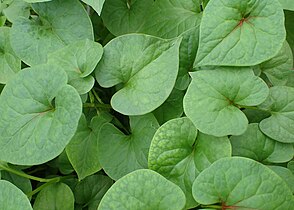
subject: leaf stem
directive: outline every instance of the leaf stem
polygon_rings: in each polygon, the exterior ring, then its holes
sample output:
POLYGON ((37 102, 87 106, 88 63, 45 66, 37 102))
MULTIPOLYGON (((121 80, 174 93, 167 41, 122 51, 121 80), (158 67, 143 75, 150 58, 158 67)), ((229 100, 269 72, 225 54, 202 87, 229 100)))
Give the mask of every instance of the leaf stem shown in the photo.
POLYGON ((93 88, 91 91, 93 95, 94 95, 96 99, 100 104, 104 104, 100 98, 97 93, 93 88))
POLYGON ((31 175, 29 175, 21 171, 19 171, 15 169, 11 168, 7 165, 2 163, 0 163, 0 169, 4 170, 19 176, 33 180, 40 182, 50 182, 57 179, 58 178, 59 180, 59 177, 50 178, 50 179, 36 177, 31 175))

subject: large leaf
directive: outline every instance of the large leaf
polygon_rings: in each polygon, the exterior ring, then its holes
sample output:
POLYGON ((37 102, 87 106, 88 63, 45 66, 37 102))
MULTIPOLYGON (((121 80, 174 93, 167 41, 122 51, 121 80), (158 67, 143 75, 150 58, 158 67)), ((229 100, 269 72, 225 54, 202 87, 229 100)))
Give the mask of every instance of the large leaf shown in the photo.
POLYGON ((11 28, 5 27, 0 27, 0 83, 5 84, 21 69, 21 61, 15 55, 10 45, 9 37, 10 29, 11 28))
POLYGON ((290 10, 294 11, 294 4, 293 0, 279 0, 282 5, 283 9, 290 10))
POLYGON ((82 109, 81 99, 75 89, 67 84, 67 77, 65 72, 57 66, 51 65, 40 65, 23 70, 7 83, 1 94, 0 99, 0 159, 7 162, 23 165, 31 165, 43 163, 48 161, 60 154, 73 136, 76 130, 82 109))
POLYGON ((47 54, 61 48, 70 43, 78 40, 87 39, 93 40, 93 31, 91 22, 86 12, 81 3, 76 0, 56 0, 48 2, 31 4, 38 16, 31 19, 23 18, 19 18, 14 21, 11 32, 11 44, 13 49, 19 58, 20 57, 27 65, 33 65, 46 62, 47 54))
POLYGON ((9 21, 13 23, 18 17, 23 17, 28 18, 30 15, 30 9, 31 9, 30 5, 23 0, 14 0, 10 2, 7 8, 3 9, 3 13, 7 18, 9 21))
POLYGON ((198 51, 195 63, 196 66, 209 65, 250 66, 258 64, 271 58, 276 55, 281 48, 286 36, 284 24, 284 16, 282 8, 278 0, 274 0, 270 1, 266 0, 221 0, 210 0, 205 9, 201 23, 200 30, 200 39, 198 51))
POLYGON ((130 117, 131 135, 126 135, 123 133, 112 124, 106 124, 102 127, 100 132, 99 141, 98 154, 99 160, 104 170, 108 176, 115 180, 117 180, 123 176, 135 170, 144 168, 148 168, 147 158, 151 141, 154 134, 159 126, 157 122, 155 117, 151 114, 146 114, 148 115, 130 117))
POLYGON ((267 210, 271 209, 280 210, 291 209, 294 205, 294 199, 291 191, 283 180, 270 169, 263 165, 250 159, 238 157, 234 157, 232 158, 224 158, 217 161, 199 175, 196 179, 193 185, 193 195, 197 202, 207 205, 209 204, 220 203, 222 209, 250 209, 267 210))
POLYGON ((267 77, 274 86, 279 85, 286 85, 289 80, 290 74, 294 73, 293 72, 293 55, 290 47, 288 43, 286 41, 283 46, 277 55, 276 55, 271 59, 261 64, 260 65, 261 70, 267 77))
POLYGON ((88 127, 86 119, 84 115, 80 118, 79 125, 77 131, 66 148, 66 152, 68 155, 70 161, 78 175, 79 179, 80 180, 90 175, 95 173, 101 169, 98 156, 98 145, 99 133, 100 129, 104 123, 108 122, 110 120, 105 119, 101 116, 97 116, 92 119, 90 124, 88 127))
POLYGON ((84 2, 89 5, 96 11, 98 15, 100 15, 104 4, 105 2, 105 0, 81 0, 84 2))
POLYGON ((186 114, 200 131, 204 133, 216 136, 235 135, 239 135, 245 132, 248 125, 248 121, 245 115, 239 108, 241 106, 253 106, 261 104, 265 100, 269 93, 268 87, 259 77, 255 76, 252 70, 248 68, 221 68, 216 70, 203 70, 191 73, 192 81, 184 98, 184 110, 186 114))
POLYGON ((90 91, 94 85, 95 79, 90 75, 95 68, 102 56, 103 50, 102 46, 98 43, 88 40, 84 40, 72 43, 65 47, 53 53, 48 55, 48 63, 56 64, 63 68, 66 72, 68 76, 68 83, 77 89, 80 94, 84 94, 90 91))
POLYGON ((34 210, 73 210, 74 208, 74 196, 71 190, 66 184, 62 183, 53 183, 41 190, 36 199, 34 203, 34 210))
POLYGON ((150 9, 153 4, 153 0, 108 0, 105 1, 101 15, 104 23, 109 31, 116 36, 129 33, 137 32, 141 29, 143 24, 146 19, 146 17, 150 16, 150 9))
POLYGON ((260 122, 260 127, 261 131, 271 138, 284 143, 294 143, 294 88, 290 87, 282 86, 278 86, 270 88, 270 95, 264 103, 260 105, 261 108, 269 110, 271 112, 271 116, 265 119, 260 122))
POLYGON ((101 200, 105 193, 106 193, 113 183, 113 180, 106 176, 100 175, 94 175, 87 177, 76 185, 74 191, 75 198, 75 202, 84 206, 88 206, 88 210, 97 210, 97 208, 101 200))
POLYGON ((116 182, 105 195, 102 199, 100 206, 99 205, 98 210, 118 210, 116 209, 125 210, 156 210, 182 210, 185 204, 185 197, 183 193, 179 187, 167 180, 163 177, 155 172, 146 169, 142 169, 133 172, 125 176, 116 182))
POLYGON ((33 210, 27 197, 21 190, 11 183, 9 182, 4 180, 0 180, 0 209, 7 210, 33 210))
POLYGON ((161 105, 169 96, 174 86, 178 72, 179 58, 179 51, 180 39, 166 40, 142 34, 129 34, 114 39, 105 46, 103 56, 95 71, 97 80, 101 86, 106 88, 121 84, 123 87, 112 97, 111 102, 112 107, 117 111, 125 115, 142 115, 152 111, 161 105))
POLYGON ((182 1, 174 0, 157 0, 152 7, 149 12, 143 27, 142 28, 141 32, 164 38, 173 38, 178 36, 187 30, 196 26, 200 24, 202 14, 201 13, 199 0, 180 0, 182 1))
POLYGON ((187 118, 177 118, 169 121, 160 127, 156 132, 153 138, 150 148, 148 160, 149 168, 156 171, 171 181, 180 186, 186 196, 186 208, 191 208, 197 205, 192 195, 192 184, 201 171, 208 167, 215 161, 221 158, 231 156, 231 146, 228 137, 221 137, 221 138, 210 136, 200 133, 197 136, 197 130, 191 121, 187 118))
POLYGON ((281 163, 286 162, 292 159, 294 154, 293 146, 290 144, 286 144, 278 142, 266 136, 260 131, 257 122, 249 125, 245 133, 239 136, 231 136, 230 138, 233 150, 233 155, 238 156, 247 157, 255 160, 260 162, 264 162, 281 163))

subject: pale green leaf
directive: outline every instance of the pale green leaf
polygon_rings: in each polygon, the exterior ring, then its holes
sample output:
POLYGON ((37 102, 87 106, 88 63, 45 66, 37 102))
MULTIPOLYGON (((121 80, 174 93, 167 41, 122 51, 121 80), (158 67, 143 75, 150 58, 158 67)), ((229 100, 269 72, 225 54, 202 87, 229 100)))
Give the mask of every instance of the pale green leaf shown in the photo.
POLYGON ((122 88, 112 96, 111 103, 113 109, 125 115, 142 115, 150 112, 159 107, 169 96, 174 86, 178 72, 179 58, 179 47, 181 39, 166 40, 151 36, 140 34, 128 34, 114 39, 107 44, 104 49, 104 54, 95 71, 98 84, 106 88, 121 84, 122 88))
POLYGON ((193 195, 197 202, 207 205, 209 204, 220 203, 221 207, 219 208, 228 209, 247 209, 270 210, 268 209, 282 210, 291 209, 294 205, 294 199, 291 191, 285 182, 280 177, 267 167, 253 160, 241 157, 235 157, 231 158, 224 158, 215 162, 207 169, 200 174, 196 179, 193 185, 193 195))
POLYGON ((285 25, 287 33, 287 40, 292 50, 292 53, 294 53, 294 12, 292 11, 284 11, 285 17, 285 25))
POLYGON ((29 201, 27 197, 21 190, 11 183, 7 181, 3 180, 0 180, 0 209, 7 210, 33 210, 29 201))
POLYGON ((283 9, 287 10, 291 10, 294 11, 294 1, 292 0, 279 0, 283 8, 283 9))
POLYGON ((75 89, 67 84, 67 77, 65 72, 57 66, 49 65, 41 65, 25 69, 20 72, 11 80, 7 83, 2 92, 0 98, 0 134, 0 159, 7 162, 22 165, 32 165, 46 162, 58 156, 63 150, 75 133, 82 110, 82 104, 79 96, 75 89))
POLYGON ((109 177, 116 180, 129 173, 138 169, 146 168, 148 167, 147 158, 151 141, 154 134, 159 126, 155 118, 152 114, 148 114, 143 116, 134 116, 130 117, 130 122, 131 134, 126 135, 113 125, 109 123, 102 126, 99 136, 98 158, 104 170, 109 177))
POLYGON ((82 0, 83 2, 89 5, 96 11, 98 15, 100 15, 104 4, 105 2, 105 0, 82 0))
POLYGON ((7 8, 3 9, 3 13, 9 21, 13 23, 18 17, 21 17, 28 18, 30 14, 30 9, 31 9, 30 5, 23 0, 13 0, 8 6, 7 8))
POLYGON ((231 156, 231 146, 228 137, 221 137, 221 138, 210 136, 200 133, 197 136, 197 130, 191 121, 187 118, 177 118, 169 121, 160 127, 156 132, 152 140, 149 153, 148 164, 150 169, 154 170, 181 187, 186 196, 186 208, 191 208, 197 206, 197 204, 192 195, 192 184, 201 171, 208 167, 215 161, 221 158, 231 156))
POLYGON ((281 163, 286 162, 292 159, 294 154, 293 146, 290 144, 286 144, 278 142, 266 136, 260 131, 257 123, 252 123, 254 124, 249 124, 248 128, 245 133, 239 136, 231 136, 230 138, 233 150, 233 155, 238 156, 247 157, 255 160, 259 162, 264 162, 281 163))
POLYGON ((294 174, 288 169, 284 167, 278 166, 267 166, 272 170, 278 175, 286 182, 288 186, 294 194, 294 174))
POLYGON ((95 173, 101 169, 98 156, 98 147, 99 131, 103 124, 109 121, 105 119, 101 116, 97 116, 92 119, 90 124, 88 127, 86 119, 83 114, 79 121, 79 125, 75 134, 66 148, 66 152, 68 155, 70 161, 78 175, 80 181, 81 180, 86 177, 95 173))
POLYGON ((185 196, 179 187, 174 184, 155 172, 150 170, 145 169, 141 169, 128 174, 116 182, 109 190, 102 199, 100 204, 97 210, 118 210, 116 209, 125 210, 182 210, 185 204, 185 196))
POLYGON ((40 191, 37 196, 33 206, 34 210, 73 210, 74 208, 74 196, 71 190, 66 184, 62 183, 52 183, 40 191))
POLYGON ((195 66, 212 65, 241 66, 249 66, 256 65, 269 59, 276 55, 281 48, 285 39, 286 35, 284 24, 284 16, 282 8, 280 4, 277 0, 267 1, 269 0, 221 0, 210 0, 205 9, 200 27, 200 37, 199 46, 195 62, 195 66))
POLYGON ((0 83, 6 84, 17 72, 21 70, 21 61, 15 55, 10 45, 9 37, 10 29, 11 28, 5 27, 0 27, 0 83))
POLYGON ((76 88, 79 94, 84 94, 88 92, 93 88, 95 80, 94 80, 93 76, 90 75, 95 68, 102 56, 103 52, 103 47, 98 43, 87 39, 76 42, 72 43, 65 47, 59 50, 48 55, 48 63, 56 64, 63 68, 66 72, 68 76, 68 84, 69 84, 76 88))
POLYGON ((244 113, 239 108, 239 106, 253 106, 261 104, 267 97, 269 93, 267 85, 258 77, 254 75, 253 71, 249 68, 230 68, 226 67, 215 70, 203 70, 191 73, 192 78, 192 82, 189 87, 184 98, 184 110, 186 114, 200 131, 207 134, 221 137, 227 135, 239 135, 245 132, 248 125, 248 121, 244 113))
POLYGON ((260 122, 260 127, 261 131, 271 138, 280 142, 287 143, 294 143, 294 88, 290 87, 282 86, 278 86, 270 88, 270 95, 264 103, 260 105, 261 108, 269 110, 271 112, 271 116, 265 119, 260 122))
POLYGON ((10 35, 12 47, 18 57, 22 59, 27 65, 33 65, 46 62, 47 54, 55 51, 70 43, 80 40, 87 39, 93 40, 93 30, 91 22, 86 12, 81 3, 76 0, 53 0, 55 1, 40 3, 36 3, 32 4, 33 9, 39 15, 30 19, 24 18, 19 18, 14 21, 10 35))
POLYGON ((27 178, 22 177, 9 172, 3 170, 1 173, 1 179, 6 180, 10 182, 19 188, 24 194, 28 193, 32 191, 32 186, 30 180, 27 178))

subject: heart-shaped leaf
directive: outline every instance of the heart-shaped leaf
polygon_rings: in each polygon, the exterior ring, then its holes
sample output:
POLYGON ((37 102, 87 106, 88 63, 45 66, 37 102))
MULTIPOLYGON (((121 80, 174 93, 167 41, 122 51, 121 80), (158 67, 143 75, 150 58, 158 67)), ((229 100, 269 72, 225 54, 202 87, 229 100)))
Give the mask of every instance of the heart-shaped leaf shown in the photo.
POLYGON ((186 208, 191 208, 197 206, 197 204, 192 195, 192 184, 201 171, 208 167, 215 161, 221 158, 231 156, 231 146, 228 137, 218 137, 210 136, 200 133, 197 136, 197 130, 191 121, 187 118, 177 118, 169 121, 160 127, 156 132, 153 138, 150 148, 148 160, 149 168, 156 171, 171 181, 180 186, 186 196, 186 208))
POLYGON ((291 191, 283 180, 271 170, 265 166, 257 162, 250 159, 239 157, 235 157, 231 158, 223 158, 215 162, 207 169, 202 172, 196 179, 193 185, 193 195, 196 201, 202 204, 208 205, 211 204, 219 204, 221 209, 253 209, 266 210, 273 209, 278 210, 291 209, 294 205, 294 199, 291 191))
POLYGON ((88 127, 86 119, 83 114, 79 121, 79 125, 75 134, 66 148, 66 152, 68 156, 70 161, 78 175, 80 181, 81 180, 90 175, 95 173, 101 169, 98 156, 98 142, 100 129, 104 123, 109 122, 109 119, 102 118, 104 116, 99 116, 93 117, 89 126, 88 127))
POLYGON ((106 88, 121 84, 123 87, 112 97, 111 102, 112 107, 117 111, 125 115, 142 115, 152 111, 161 105, 169 96, 174 86, 178 72, 179 58, 179 51, 180 39, 166 40, 151 36, 140 34, 128 34, 114 39, 107 44, 104 49, 104 54, 95 71, 97 80, 101 86, 106 88))
POLYGON ((7 210, 14 210, 18 209, 25 210, 33 210, 27 197, 21 190, 11 183, 7 181, 3 180, 0 180, 0 209, 7 210))
POLYGON ((282 86, 278 86, 270 88, 270 95, 264 103, 259 106, 262 108, 271 111, 271 117, 265 119, 260 122, 260 127, 261 131, 271 138, 284 143, 294 143, 294 88, 290 87, 282 86))
POLYGON ((115 180, 117 180, 123 176, 135 170, 144 168, 148 168, 147 158, 151 141, 154 134, 159 126, 157 122, 155 117, 151 114, 146 114, 148 115, 130 117, 130 122, 131 134, 127 135, 123 133, 117 128, 112 124, 105 124, 101 129, 99 137, 99 141, 98 154, 99 160, 104 170, 108 176, 115 180))
POLYGON ((0 83, 5 84, 21 69, 21 60, 16 57, 10 45, 9 37, 10 29, 9 27, 1 27, 0 30, 0 83))
POLYGON ((47 64, 36 66, 21 71, 11 80, 7 84, 3 90, 0 97, 0 159, 7 162, 22 165, 31 165, 43 163, 52 159, 61 153, 75 133, 82 110, 82 105, 81 100, 76 90, 67 84, 67 77, 65 72, 57 66, 47 64))
POLYGON ((247 157, 255 160, 261 162, 265 162, 280 163, 287 162, 293 158, 294 153, 294 149, 290 144, 286 144, 278 142, 266 136, 260 131, 257 123, 252 123, 254 124, 249 124, 248 128, 245 133, 239 136, 231 136, 230 138, 233 150, 233 155, 238 156, 247 157))
POLYGON ((204 133, 216 136, 235 135, 239 135, 245 132, 248 125, 248 121, 244 113, 240 110, 240 106, 253 106, 261 104, 265 100, 269 93, 268 87, 259 77, 255 76, 252 70, 248 68, 220 68, 216 70, 203 70, 191 73, 192 81, 184 98, 184 110, 186 114, 200 131, 204 133))
POLYGON ((93 31, 91 22, 85 10, 79 1, 75 0, 56 0, 48 2, 31 4, 38 16, 31 19, 23 18, 19 18, 13 23, 10 36, 11 40, 11 45, 17 56, 27 64, 32 65, 38 64, 46 62, 47 54, 57 50, 72 42, 85 39, 93 40, 93 31))
POLYGON ((100 44, 87 39, 88 40, 84 40, 72 43, 65 47, 53 53, 48 55, 48 63, 56 64, 63 68, 66 72, 68 76, 68 83, 77 89, 80 94, 84 94, 90 91, 94 85, 95 79, 90 75, 95 68, 101 58, 103 53, 103 49, 100 44))
POLYGON ((185 203, 185 196, 179 187, 174 184, 155 172, 150 170, 145 169, 141 169, 128 174, 116 182, 109 190, 102 199, 100 204, 97 210, 118 210, 116 209, 125 210, 149 210, 153 209, 160 210, 183 210, 185 203))
POLYGON ((200 27, 200 38, 198 52, 195 62, 195 66, 212 65, 241 66, 249 66, 256 65, 271 58, 276 55, 281 48, 285 39, 286 35, 284 24, 284 16, 282 8, 278 0, 244 0, 240 1, 224 0, 210 0, 205 9, 200 27))
POLYGON ((36 199, 33 206, 34 210, 73 210, 74 208, 74 196, 70 188, 65 184, 60 182, 61 183, 53 183, 41 190, 36 199))

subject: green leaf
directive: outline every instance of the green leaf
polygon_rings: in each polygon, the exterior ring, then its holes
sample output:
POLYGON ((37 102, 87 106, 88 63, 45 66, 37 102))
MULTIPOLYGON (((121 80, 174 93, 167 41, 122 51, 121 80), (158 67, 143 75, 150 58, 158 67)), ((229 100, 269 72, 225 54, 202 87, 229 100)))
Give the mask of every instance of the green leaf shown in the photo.
POLYGON ((160 125, 168 121, 169 120, 176 118, 181 117, 183 113, 183 103, 184 91, 176 90, 178 89, 173 89, 173 90, 167 100, 159 107, 156 110, 152 111, 160 125))
POLYGON ((10 29, 11 28, 5 27, 0 27, 0 83, 5 84, 19 71, 21 70, 21 61, 15 55, 10 45, 9 37, 10 29))
POLYGON ((264 119, 270 116, 270 112, 269 114, 268 112, 256 109, 245 109, 241 111, 243 111, 243 112, 246 116, 250 123, 258 123, 262 121, 264 119))
POLYGON ((195 62, 195 66, 212 65, 241 66, 249 66, 256 65, 269 59, 275 56, 281 48, 285 39, 286 35, 284 24, 284 16, 282 8, 280 4, 277 0, 270 1, 266 0, 245 0, 241 1, 235 0, 210 0, 205 9, 200 27, 200 38, 197 56, 195 62))
POLYGON ((95 71, 98 83, 103 87, 108 88, 120 84, 123 86, 111 99, 111 104, 113 109, 125 115, 142 115, 151 112, 162 104, 169 96, 175 84, 178 71, 179 59, 179 47, 181 39, 166 40, 151 36, 140 34, 128 34, 114 39, 107 44, 104 49, 104 54, 95 71))
POLYGON ((0 180, 0 209, 11 210, 33 210, 27 197, 21 190, 11 183, 7 181, 3 180, 0 180))
POLYGON ((148 168, 147 158, 151 141, 154 134, 159 126, 155 118, 152 114, 148 114, 143 116, 136 116, 130 117, 131 134, 127 135, 123 133, 113 125, 109 123, 104 125, 101 129, 99 137, 98 148, 98 154, 99 160, 104 170, 109 177, 115 180, 117 180, 127 174, 135 170, 144 168, 148 168))
POLYGON ((31 9, 30 5, 23 0, 13 0, 8 6, 7 8, 3 9, 3 13, 12 24, 18 17, 22 17, 27 18, 30 16, 30 9, 31 9))
POLYGON ((100 44, 87 39, 76 42, 72 43, 65 47, 48 55, 48 63, 56 64, 63 68, 66 72, 68 76, 68 84, 69 84, 76 88, 79 94, 84 94, 90 91, 94 85, 95 79, 90 75, 94 70, 102 56, 103 52, 103 48, 100 44))
POLYGON ((261 131, 271 138, 280 142, 287 143, 294 143, 294 88, 290 87, 282 86, 278 86, 270 88, 270 95, 264 103, 260 105, 261 108, 269 110, 271 112, 271 116, 265 119, 260 122, 260 127, 261 131))
POLYGON ((70 43, 80 40, 87 39, 93 40, 93 31, 91 22, 86 12, 81 3, 76 0, 55 0, 50 2, 32 4, 33 10, 39 15, 30 19, 20 18, 14 21, 10 35, 12 47, 18 57, 22 59, 27 65, 33 65, 46 62, 47 54, 55 51, 70 43))
POLYGON ((73 210, 74 208, 74 196, 71 190, 66 184, 60 183, 53 183, 41 190, 37 197, 33 206, 34 210, 73 210))
POLYGON ((190 78, 188 72, 191 72, 193 69, 193 65, 196 55, 198 47, 199 37, 199 26, 198 26, 184 32, 181 36, 183 38, 180 46, 180 50, 179 71, 175 87, 176 88, 180 90, 186 90, 190 82, 190 78))
POLYGON ((34 3, 43 2, 47 2, 52 0, 22 0, 29 3, 34 3))
POLYGON ((269 93, 267 85, 258 77, 254 75, 253 71, 249 68, 230 68, 226 67, 215 70, 203 70, 196 72, 190 73, 192 77, 192 82, 190 85, 184 98, 184 110, 186 114, 200 131, 207 134, 221 137, 227 135, 239 135, 245 132, 248 125, 248 121, 244 113, 238 108, 241 106, 253 106, 261 104, 265 100, 269 93))
POLYGON ((46 162, 58 156, 63 150, 75 133, 82 110, 82 104, 79 96, 75 89, 67 84, 67 77, 65 72, 57 66, 47 64, 32 67, 21 71, 11 80, 7 83, 2 92, 0 98, 0 134, 0 159, 14 164, 25 165, 33 165, 46 162))
POLYGON ((276 56, 269 60, 261 64, 260 65, 261 71, 266 75, 269 80, 274 86, 281 85, 286 85, 289 80, 290 74, 293 73, 293 55, 290 47, 288 43, 284 41, 284 44, 282 48, 276 56))
POLYGON ((96 11, 98 15, 100 15, 104 4, 105 2, 105 0, 82 0, 83 2, 89 5, 96 11))
POLYGON ((245 133, 239 136, 231 136, 230 139, 232 145, 233 151, 233 156, 238 156, 247 157, 255 160, 259 162, 263 162, 280 163, 286 162, 292 159, 294 154, 293 146, 290 144, 286 144, 278 142, 266 136, 260 131, 257 123, 249 124, 248 128, 245 133))
POLYGON ((283 9, 287 10, 291 10, 294 11, 294 4, 293 0, 279 0, 283 8, 283 9))
POLYGON ((294 160, 292 160, 288 162, 287 167, 294 175, 294 160))
POLYGON ((116 209, 125 210, 169 210, 183 210, 185 203, 185 197, 183 193, 180 188, 160 175, 153 171, 145 169, 141 169, 128 174, 116 182, 109 190, 102 199, 98 210, 118 210, 116 209))
POLYGON ((181 187, 186 196, 186 208, 191 208, 197 206, 197 204, 192 195, 192 184, 201 171, 208 167, 215 161, 221 158, 231 156, 231 146, 228 137, 221 137, 221 138, 210 136, 200 133, 197 136, 197 130, 191 121, 187 118, 177 118, 169 121, 160 127, 156 132, 152 140, 149 153, 148 164, 150 169, 154 170, 181 187))
POLYGON ((197 202, 205 205, 217 203, 220 203, 222 209, 252 209, 267 210, 271 209, 280 210, 291 209, 294 205, 294 201, 292 193, 284 181, 270 169, 263 165, 250 159, 239 157, 234 157, 232 158, 224 158, 217 161, 199 175, 196 179, 193 185, 193 195, 197 202))
POLYGON ((61 173, 62 174, 66 175, 68 174, 72 174, 70 173, 74 172, 73 166, 71 164, 65 151, 65 150, 55 159, 57 167, 61 173))
POLYGON ((150 14, 150 9, 153 4, 153 0, 109 0, 105 1, 101 15, 104 23, 109 31, 113 34, 117 36, 130 33, 141 31, 142 26, 146 19, 150 14))
POLYGON ((291 189, 292 193, 294 193, 294 176, 292 172, 288 169, 284 167, 278 166, 267 166, 272 170, 284 180, 287 184, 290 189, 291 189))
POLYGON ((1 171, 1 179, 6 180, 10 182, 19 188, 24 194, 28 193, 32 191, 32 186, 30 180, 27 178, 22 177, 6 171, 1 171))
POLYGON ((101 200, 105 193, 106 193, 113 183, 113 180, 106 176, 100 175, 93 175, 88 177, 87 177, 81 181, 77 184, 74 190, 75 200, 76 203, 81 204, 88 207, 88 210, 97 210, 97 208, 101 200))
POLYGON ((178 36, 187 30, 194 27, 199 25, 201 20, 202 15, 201 13, 199 0, 180 0, 182 1, 174 0, 161 0, 159 1, 155 1, 154 4, 145 18, 145 22, 142 28, 141 32, 160 37, 165 38, 173 38, 178 36))
POLYGON ((92 119, 90 124, 88 127, 86 119, 83 114, 79 121, 79 125, 75 134, 66 148, 66 152, 68 155, 70 161, 78 175, 79 179, 80 180, 99 171, 101 167, 98 156, 98 151, 99 143, 98 145, 99 133, 100 129, 104 123, 108 122, 110 120, 105 119, 101 116, 97 116, 92 119))
POLYGON ((285 24, 287 35, 287 40, 292 50, 292 53, 294 53, 294 12, 292 11, 284 11, 285 17, 285 24))

